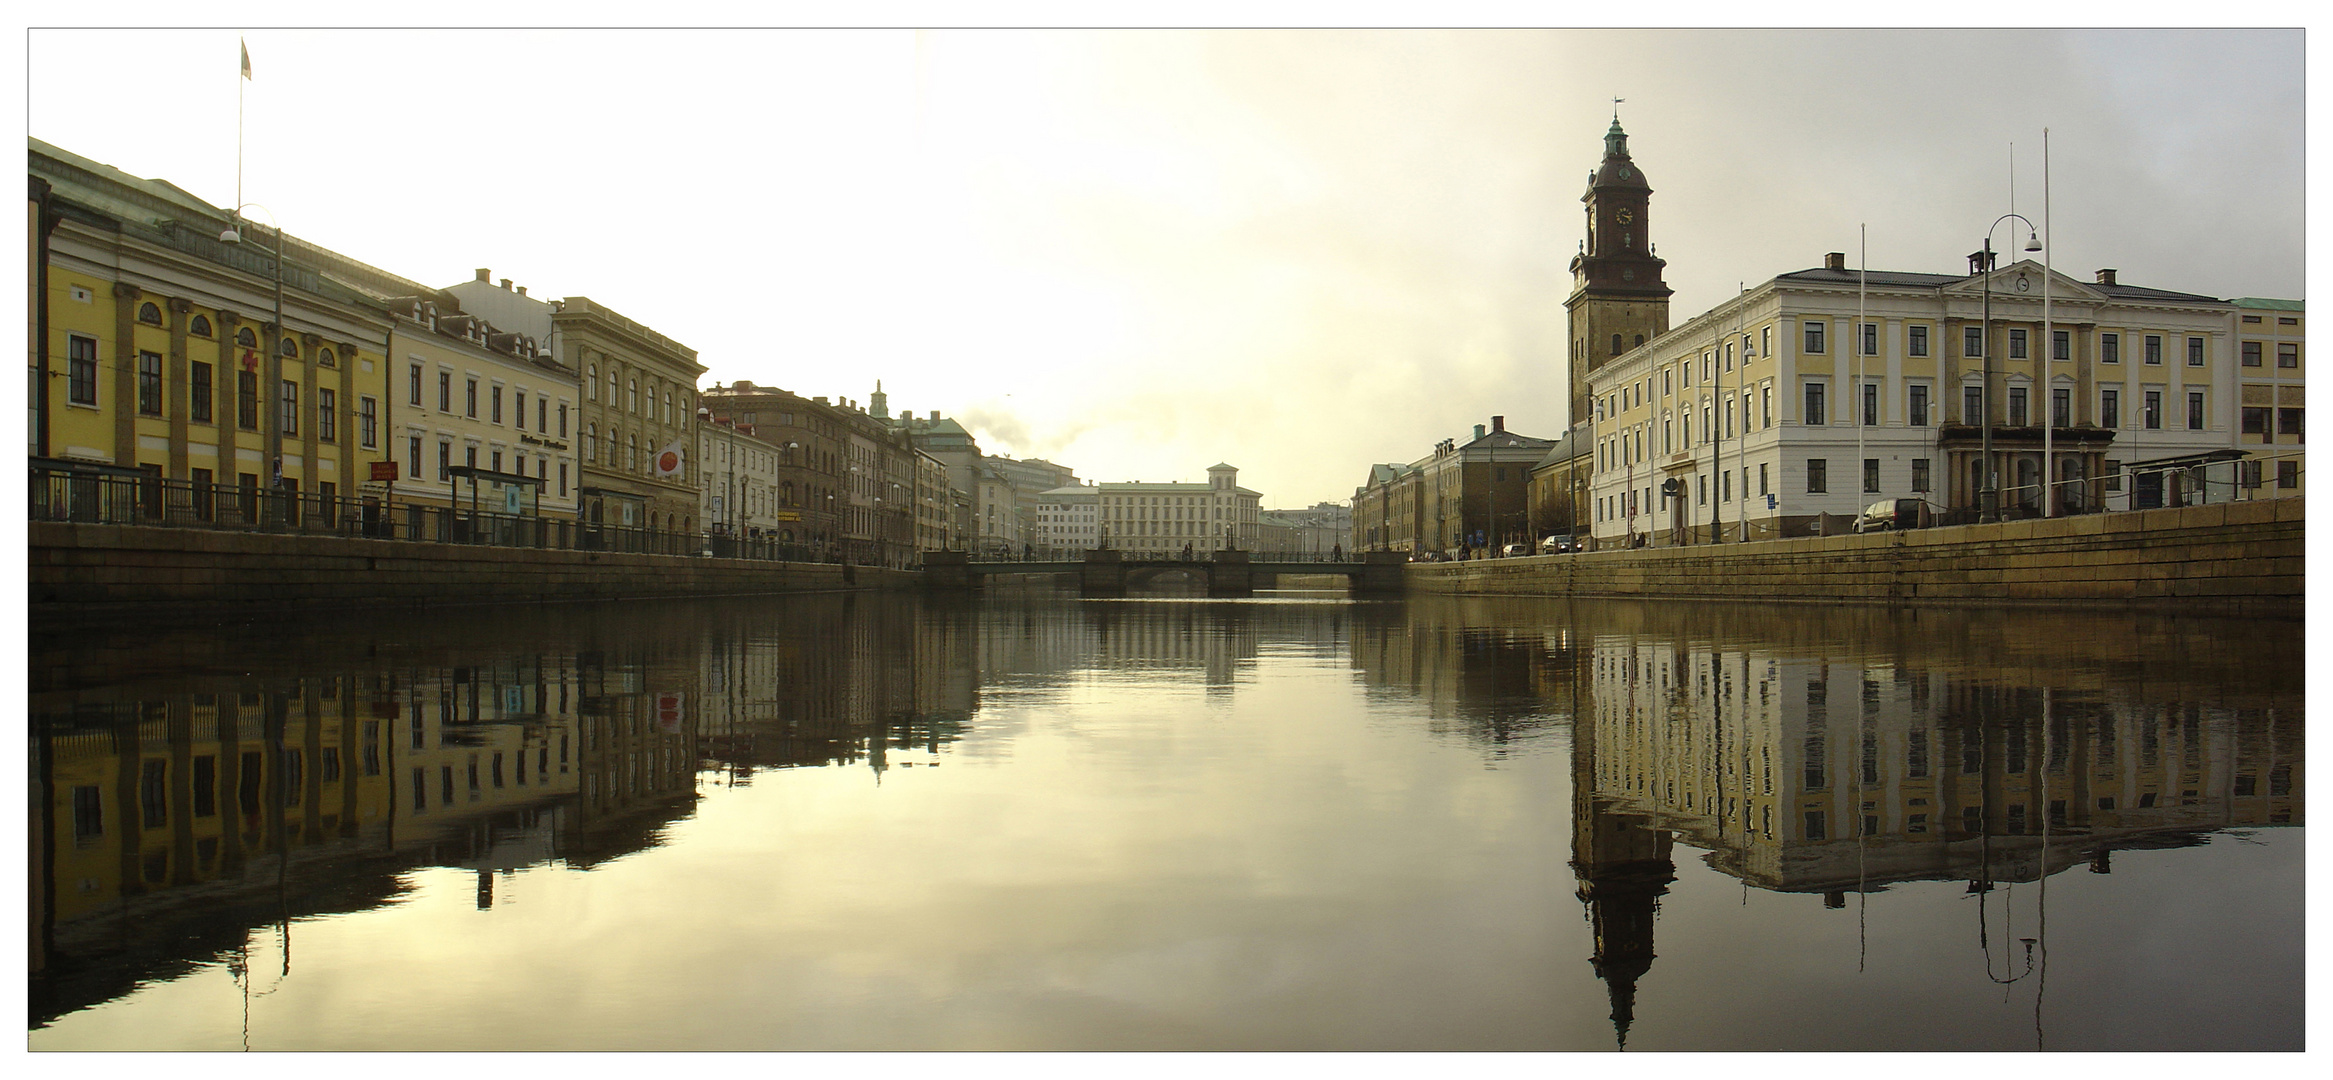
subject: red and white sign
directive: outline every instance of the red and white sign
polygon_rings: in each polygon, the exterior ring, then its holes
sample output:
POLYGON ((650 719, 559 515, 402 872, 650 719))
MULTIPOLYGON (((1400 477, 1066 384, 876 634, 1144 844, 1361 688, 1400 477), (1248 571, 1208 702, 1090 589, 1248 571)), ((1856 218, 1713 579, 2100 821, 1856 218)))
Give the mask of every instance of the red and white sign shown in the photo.
POLYGON ((682 472, 685 463, 682 440, 677 439, 658 454, 654 460, 655 474, 661 478, 676 475, 682 472))
POLYGON ((668 734, 679 734, 684 713, 685 695, 678 693, 657 694, 655 701, 655 721, 659 729, 668 734))
POLYGON ((399 478, 399 466, 395 461, 370 462, 370 481, 393 481, 399 478))

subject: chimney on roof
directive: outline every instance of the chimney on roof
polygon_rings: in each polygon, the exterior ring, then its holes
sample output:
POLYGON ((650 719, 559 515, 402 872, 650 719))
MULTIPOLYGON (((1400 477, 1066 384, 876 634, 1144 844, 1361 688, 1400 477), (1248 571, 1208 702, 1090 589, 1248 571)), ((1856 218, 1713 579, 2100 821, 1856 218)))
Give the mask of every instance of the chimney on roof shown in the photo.
POLYGON ((490 268, 477 268, 475 272, 477 282, 490 282, 491 278, 490 268))
POLYGON ((517 294, 522 297, 526 296, 527 290, 525 286, 521 286, 516 289, 517 294))
POLYGON ((2118 270, 2110 268, 2103 268, 2096 271, 2096 280, 2097 284, 2113 286, 2117 284, 2116 276, 2118 270))
POLYGON ((510 291, 512 284, 511 279, 505 278, 501 278, 499 284, 504 291, 510 291))
POLYGON ((1484 437, 1486 433, 1484 425, 1478 424, 1474 426, 1474 438, 1478 440, 1484 437))
POLYGON ((1832 252, 1825 255, 1825 268, 1829 270, 1840 271, 1846 270, 1844 252, 1832 252))
POLYGON ((1492 420, 1491 429, 1494 432, 1505 432, 1503 415, 1495 415, 1490 419, 1492 420))

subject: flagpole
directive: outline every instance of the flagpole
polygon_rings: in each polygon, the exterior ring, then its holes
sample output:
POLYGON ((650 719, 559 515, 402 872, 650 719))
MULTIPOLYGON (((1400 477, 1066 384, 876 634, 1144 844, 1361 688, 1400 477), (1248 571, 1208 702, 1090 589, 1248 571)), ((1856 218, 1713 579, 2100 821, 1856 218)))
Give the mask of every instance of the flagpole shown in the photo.
POLYGON ((1865 462, 1864 427, 1865 370, 1864 329, 1866 318, 1866 288, 1868 253, 1867 224, 1861 224, 1859 229, 1858 280, 1858 315, 1853 337, 1855 380, 1852 407, 1855 411, 1853 418, 1857 435, 1856 480, 1858 494, 1851 512, 1860 514, 1860 495, 1864 493, 1862 477, 1865 462))
POLYGON ((2054 425, 2054 373, 2052 368, 2055 358, 2051 300, 2051 257, 2054 253, 2048 234, 2050 225, 2049 208, 2049 131, 2044 127, 2044 271, 2043 284, 2044 348, 2045 356, 2040 365, 2045 396, 2043 463, 2042 487, 2045 517, 2054 517, 2057 495, 2055 490, 2053 429, 2054 425))
POLYGON ((238 81, 238 122, 236 216, 240 217, 240 207, 244 204, 242 184, 243 175, 245 83, 251 80, 247 46, 239 37, 239 48, 241 55, 241 64, 238 81))

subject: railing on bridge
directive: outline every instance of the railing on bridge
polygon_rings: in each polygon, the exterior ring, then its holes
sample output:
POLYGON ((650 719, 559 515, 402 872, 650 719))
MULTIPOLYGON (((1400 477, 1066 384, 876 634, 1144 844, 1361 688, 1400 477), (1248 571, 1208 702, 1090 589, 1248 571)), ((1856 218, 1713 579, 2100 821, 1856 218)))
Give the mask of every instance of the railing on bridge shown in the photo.
POLYGON ((764 538, 684 533, 418 504, 385 505, 378 499, 169 480, 119 469, 35 468, 29 473, 29 519, 43 521, 355 537, 541 549, 718 557, 783 562, 841 562, 841 553, 815 545, 778 542, 764 538))

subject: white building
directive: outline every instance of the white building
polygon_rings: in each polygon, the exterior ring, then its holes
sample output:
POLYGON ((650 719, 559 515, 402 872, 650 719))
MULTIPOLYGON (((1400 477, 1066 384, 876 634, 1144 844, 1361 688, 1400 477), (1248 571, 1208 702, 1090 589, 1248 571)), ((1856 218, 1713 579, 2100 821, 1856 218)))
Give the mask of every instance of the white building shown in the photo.
POLYGON ((1151 555, 1177 554, 1188 548, 1198 556, 1230 547, 1253 552, 1258 538, 1260 493, 1236 486, 1237 468, 1221 463, 1209 469, 1207 483, 1108 482, 1098 486, 1099 543, 1134 554, 1151 555))
POLYGON ((522 517, 574 518, 582 485, 573 437, 578 391, 576 376, 533 336, 501 330, 479 316, 441 309, 426 297, 402 297, 385 301, 397 325, 389 342, 388 379, 393 406, 391 455, 400 465, 394 495, 400 503, 425 502, 522 517))
POLYGON ((1090 483, 1061 486, 1039 493, 1034 504, 1035 534, 1030 541, 1039 553, 1075 555, 1098 546, 1099 490, 1090 483))
POLYGON ((799 513, 785 509, 780 501, 778 468, 780 449, 754 436, 752 426, 711 420, 709 411, 701 410, 695 438, 700 484, 700 518, 708 534, 747 538, 778 535, 779 530, 799 520, 799 513))
POLYGON ((1988 276, 1853 271, 1834 253, 1822 268, 1784 274, 1599 366, 1588 379, 1593 422, 1591 515, 1600 544, 1706 541, 1714 518, 1727 539, 1805 535, 1884 498, 1921 498, 1947 517, 1975 520, 1985 488, 1986 418, 2002 515, 2039 516, 2045 475, 2055 477, 2059 514, 2250 498, 2232 459, 2241 434, 2237 307, 2210 297, 2119 284, 2107 269, 2091 283, 2051 274, 2045 330, 2043 266, 2030 260, 1998 268, 1988 276))

